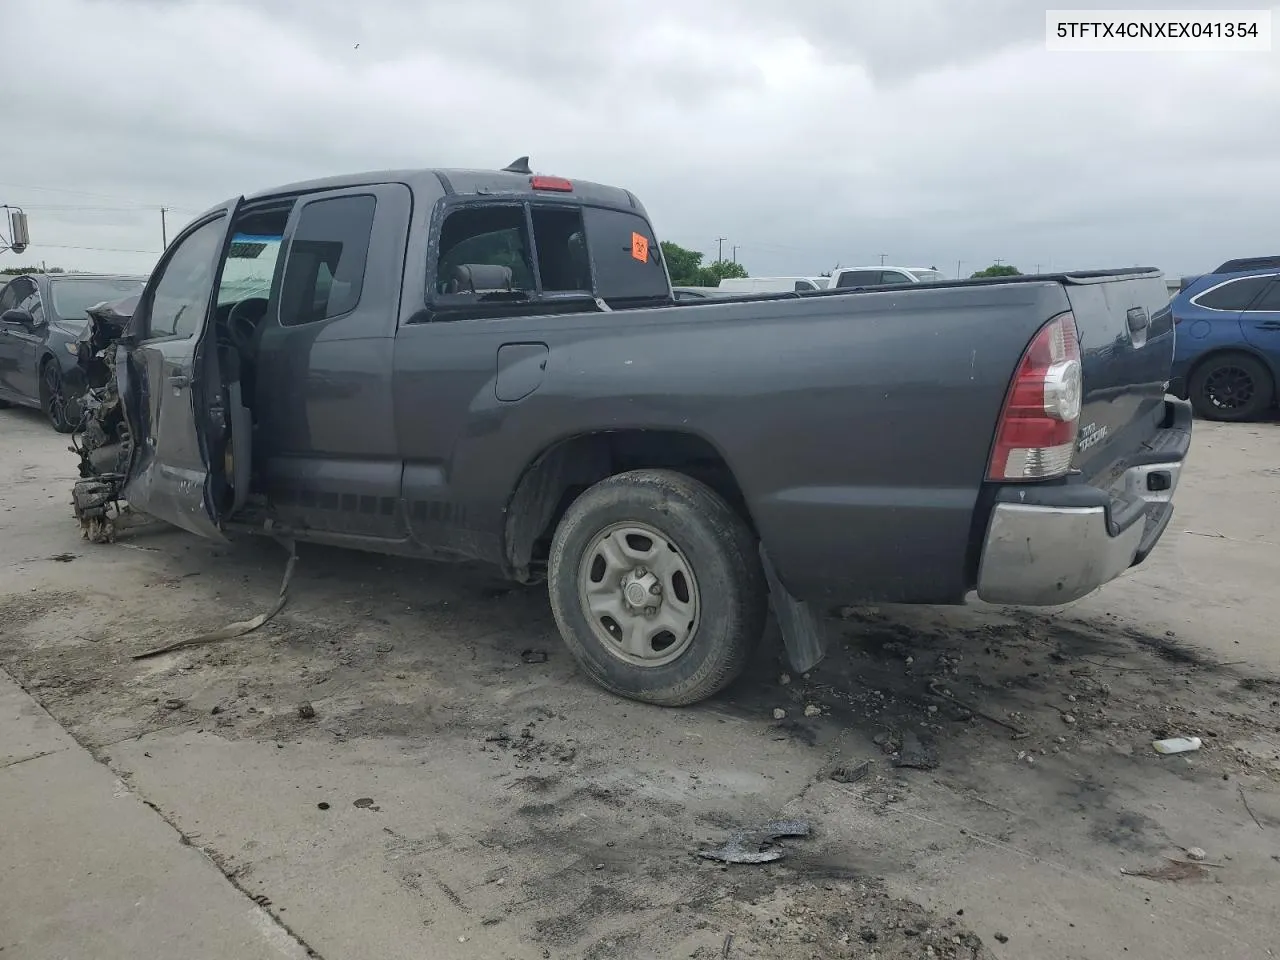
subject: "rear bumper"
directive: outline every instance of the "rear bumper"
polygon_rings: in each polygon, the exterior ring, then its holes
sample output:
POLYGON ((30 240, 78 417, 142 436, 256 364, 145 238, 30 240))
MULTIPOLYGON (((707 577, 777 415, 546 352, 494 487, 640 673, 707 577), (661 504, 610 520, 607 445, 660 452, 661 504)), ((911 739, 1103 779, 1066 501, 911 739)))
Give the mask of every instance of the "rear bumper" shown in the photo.
POLYGON ((1082 598, 1146 558, 1161 537, 1173 514, 1173 499, 1190 442, 1192 417, 1190 405, 1183 400, 1167 399, 1163 427, 1140 456, 1134 458, 1120 480, 1110 491, 1080 484, 1034 487, 1007 487, 1000 489, 987 527, 978 574, 977 595, 987 602, 1032 606, 1060 605, 1082 598))

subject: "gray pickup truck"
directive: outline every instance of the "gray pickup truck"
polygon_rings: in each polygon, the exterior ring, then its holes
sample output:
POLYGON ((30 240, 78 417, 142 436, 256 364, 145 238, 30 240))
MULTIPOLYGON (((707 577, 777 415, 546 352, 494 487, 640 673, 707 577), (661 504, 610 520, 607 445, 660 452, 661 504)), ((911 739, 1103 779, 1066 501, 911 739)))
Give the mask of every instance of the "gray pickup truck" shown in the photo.
POLYGON ((490 562, 518 582, 546 581, 557 626, 585 672, 612 692, 652 703, 683 706, 710 697, 734 680, 763 633, 771 604, 795 669, 812 667, 825 652, 820 617, 841 602, 959 604, 973 594, 999 604, 1059 605, 1084 596, 1144 559, 1165 530, 1191 431, 1190 406, 1165 395, 1175 339, 1162 275, 1142 269, 677 301, 644 207, 625 189, 534 174, 522 160, 503 170, 414 170, 336 177, 239 197, 198 217, 172 242, 153 273, 112 359, 123 419, 115 471, 87 477, 76 487, 77 512, 88 523, 115 501, 209 538, 256 532, 395 555, 490 562))

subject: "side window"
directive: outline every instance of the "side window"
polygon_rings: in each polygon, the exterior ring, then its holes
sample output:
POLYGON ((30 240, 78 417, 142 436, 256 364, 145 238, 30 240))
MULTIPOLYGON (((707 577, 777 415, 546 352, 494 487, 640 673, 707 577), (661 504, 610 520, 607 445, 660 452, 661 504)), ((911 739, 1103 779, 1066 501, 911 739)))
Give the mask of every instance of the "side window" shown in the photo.
POLYGON ((878 284, 881 274, 877 271, 845 271, 840 274, 837 283, 837 288, 846 288, 878 284))
POLYGON ((516 204, 466 206, 450 212, 442 225, 434 293, 438 295, 467 295, 468 303, 486 295, 519 292, 533 293, 535 286, 524 207, 516 204))
POLYGON ((151 298, 146 338, 179 336, 189 338, 202 327, 212 294, 214 278, 221 254, 225 230, 225 218, 220 217, 203 225, 180 242, 164 266, 151 298))
POLYGON ((880 280, 881 284, 900 284, 912 282, 911 278, 898 271, 883 271, 880 280))
POLYGON ((13 309, 25 309, 25 303, 37 290, 35 283, 28 278, 22 277, 11 281, 5 288, 0 298, 0 312, 13 309))
POLYGON ((1272 282, 1265 290, 1260 298, 1249 307, 1250 312, 1280 312, 1280 278, 1272 278, 1272 282))
POLYGON ((795 282, 794 290, 798 292, 814 290, 817 289, 813 283, 807 280, 799 280, 795 282))
POLYGON ((1246 309, 1258 296, 1272 279, 1270 276, 1244 278, 1228 282, 1194 298, 1193 302, 1198 306, 1221 311, 1240 311, 1246 309))
POLYGON ((659 246, 648 223, 641 216, 626 211, 586 206, 583 211, 591 261, 595 268, 598 294, 604 300, 666 299, 670 297, 669 280, 662 260, 659 246))
POLYGON ((298 325, 338 317, 353 311, 360 300, 376 208, 376 199, 368 194, 317 200, 307 203, 302 209, 288 249, 281 290, 279 315, 282 326, 298 325))

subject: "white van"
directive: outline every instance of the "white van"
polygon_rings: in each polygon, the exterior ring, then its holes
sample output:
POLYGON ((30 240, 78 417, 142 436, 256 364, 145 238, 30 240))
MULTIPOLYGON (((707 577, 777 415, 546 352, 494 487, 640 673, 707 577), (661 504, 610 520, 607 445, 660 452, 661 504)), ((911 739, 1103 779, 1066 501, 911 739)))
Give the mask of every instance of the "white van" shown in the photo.
POLYGON ((789 277, 771 277, 725 278, 721 280, 718 289, 727 294, 737 294, 808 291, 826 289, 831 279, 826 277, 810 277, 793 276, 789 277))

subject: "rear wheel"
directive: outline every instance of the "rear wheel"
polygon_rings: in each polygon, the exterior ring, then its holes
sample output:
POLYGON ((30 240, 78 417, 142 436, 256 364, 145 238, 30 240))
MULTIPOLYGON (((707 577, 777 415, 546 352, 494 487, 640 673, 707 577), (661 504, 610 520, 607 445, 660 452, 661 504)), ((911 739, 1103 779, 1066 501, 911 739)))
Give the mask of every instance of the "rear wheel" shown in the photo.
POLYGON ((62 377, 56 361, 47 360, 42 367, 40 389, 42 408, 55 430, 60 433, 71 433, 76 425, 73 413, 74 402, 68 400, 62 377))
POLYGON ((1188 386, 1188 394, 1196 413, 1205 419, 1234 422, 1254 419, 1270 407, 1274 398, 1274 385, 1269 372, 1259 360, 1245 353, 1224 353, 1212 356, 1201 363, 1192 374, 1188 386))
POLYGON ((564 640, 583 669, 600 685, 621 696, 664 706, 688 705, 706 699, 729 685, 739 675, 763 633, 768 609, 767 587, 751 531, 739 515, 714 491, 690 477, 668 470, 637 470, 610 477, 587 490, 570 506, 555 532, 548 564, 548 585, 552 609, 564 640))

